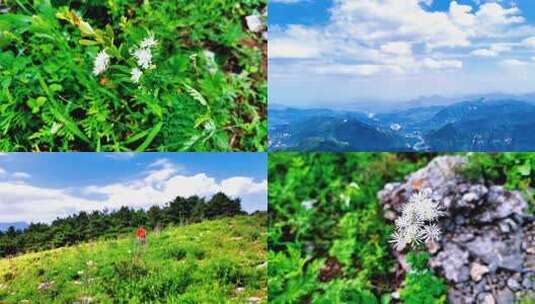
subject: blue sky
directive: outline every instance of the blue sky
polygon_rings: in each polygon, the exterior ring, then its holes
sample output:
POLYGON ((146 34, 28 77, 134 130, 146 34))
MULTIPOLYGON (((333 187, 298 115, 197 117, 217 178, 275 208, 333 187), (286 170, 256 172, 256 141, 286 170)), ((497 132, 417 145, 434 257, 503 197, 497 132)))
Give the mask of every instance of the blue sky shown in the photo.
POLYGON ((156 204, 163 204, 178 195, 186 196, 197 195, 208 197, 221 190, 231 196, 242 198, 242 206, 246 211, 267 210, 267 155, 263 153, 66 153, 0 153, 0 222, 31 221, 48 222, 59 216, 63 216, 83 210, 91 210, 107 208, 114 209, 126 204, 135 208, 146 208, 156 204))
POLYGON ((457 96, 472 94, 503 93, 521 94, 535 91, 535 20, 535 0, 363 0, 271 0, 269 6, 269 57, 269 94, 271 103, 299 106, 332 106, 363 101, 404 101, 422 96, 438 95, 457 96))

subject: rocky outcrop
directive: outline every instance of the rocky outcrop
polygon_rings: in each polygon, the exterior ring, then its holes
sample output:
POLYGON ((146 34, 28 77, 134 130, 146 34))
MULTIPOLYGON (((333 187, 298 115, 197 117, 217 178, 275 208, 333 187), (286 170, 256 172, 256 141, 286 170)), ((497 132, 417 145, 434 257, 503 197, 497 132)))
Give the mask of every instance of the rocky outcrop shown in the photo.
MULTIPOLYGON (((389 183, 377 194, 383 206, 385 218, 394 221, 401 213, 401 207, 408 199, 412 193, 425 189, 430 189, 434 200, 441 203, 445 213, 439 224, 443 234, 439 242, 426 244, 427 249, 432 255, 429 265, 449 282, 449 299, 451 303, 490 303, 505 304, 514 303, 517 299, 535 297, 535 287, 532 280, 535 275, 535 217, 525 214, 528 206, 521 192, 507 190, 502 186, 469 183, 460 173, 466 161, 463 157, 450 156, 436 157, 425 167, 408 176, 403 183, 389 183)), ((405 272, 407 267, 403 253, 395 252, 396 255, 405 272)))

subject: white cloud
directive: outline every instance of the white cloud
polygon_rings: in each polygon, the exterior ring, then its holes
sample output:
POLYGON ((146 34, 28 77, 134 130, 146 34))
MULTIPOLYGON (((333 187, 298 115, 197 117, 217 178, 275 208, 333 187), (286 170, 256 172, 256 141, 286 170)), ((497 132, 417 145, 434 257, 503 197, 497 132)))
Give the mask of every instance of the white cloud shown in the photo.
POLYGON ((403 70, 399 66, 391 65, 363 64, 323 64, 321 65, 315 66, 314 71, 320 74, 335 75, 358 76, 372 76, 378 74, 382 72, 390 72, 403 73, 403 70))
POLYGON ((500 62, 502 66, 509 68, 511 68, 524 67, 528 65, 528 62, 523 61, 516 59, 505 59, 507 60, 503 60, 500 62))
POLYGON ((436 60, 431 58, 427 58, 423 61, 423 65, 427 68, 436 70, 445 69, 461 69, 463 66, 463 62, 458 60, 436 60))
POLYGON ((252 178, 248 177, 234 177, 223 180, 220 184, 221 191, 229 195, 234 197, 244 195, 258 193, 267 192, 267 181, 265 180, 261 182, 255 182, 252 178))
POLYGON ((270 33, 270 42, 268 45, 268 53, 270 58, 312 58, 319 57, 321 53, 321 44, 322 34, 316 30, 299 25, 291 25, 283 32, 278 33, 276 29, 272 30, 275 32, 270 33))
POLYGON ((103 155, 107 158, 115 160, 129 160, 135 157, 136 155, 136 153, 132 152, 118 152, 114 153, 106 153, 103 155))
POLYGON ((533 48, 535 48, 535 36, 526 38, 522 41, 522 45, 526 47, 533 48))
POLYGON ((521 75, 503 73, 501 67, 512 64, 501 62, 510 57, 527 62, 533 54, 522 48, 535 49, 535 27, 525 20, 519 8, 511 1, 483 1, 477 4, 464 1, 447 1, 449 7, 444 11, 434 11, 428 6, 433 1, 411 0, 333 0, 333 6, 324 13, 331 15, 325 24, 308 25, 270 26, 270 78, 271 98, 280 103, 303 105, 307 103, 325 104, 326 100, 342 103, 362 97, 369 99, 382 99, 413 98, 423 94, 443 94, 444 88, 449 87, 447 94, 458 94, 462 91, 471 94, 494 91, 529 90, 526 86, 527 81, 514 81, 521 75), (431 84, 434 89, 422 88, 422 83, 428 83, 432 73, 434 77, 440 77, 441 88, 431 84), (370 91, 370 82, 381 79, 374 90, 370 91), (485 57, 485 65, 481 64, 480 60, 474 57, 485 57), (441 70, 450 71, 441 76, 437 75, 441 70), (342 83, 352 83, 341 90, 342 83), (322 89, 312 89, 319 84, 322 89), (402 98, 400 90, 406 92, 402 98))
POLYGON ((401 42, 397 41, 399 42, 388 42, 380 46, 381 51, 382 51, 389 54, 400 55, 411 55, 412 51, 411 44, 406 42, 401 42))
MULTIPOLYGON (((448 12, 428 11, 423 5, 429 5, 433 1, 409 0, 386 0, 382 1, 370 0, 336 0, 331 11, 330 23, 322 27, 310 27, 302 25, 290 25, 284 29, 277 26, 270 30, 269 56, 271 60, 283 58, 297 60, 317 59, 323 62, 310 71, 319 75, 332 74, 360 77, 381 74, 419 73, 429 69, 462 69, 464 65, 462 61, 452 58, 433 59, 438 49, 447 49, 450 54, 471 46, 474 40, 491 39, 510 30, 509 26, 525 22, 516 6, 506 8, 497 3, 485 3, 475 8, 469 5, 462 5, 452 0, 448 12)), ((489 47, 473 50, 472 56, 495 57, 508 50, 503 49, 503 43, 492 42, 489 47)), ((284 65, 288 62, 276 63, 272 65, 284 65)), ((295 76, 302 77, 303 72, 295 76)))
POLYGON ((31 175, 25 172, 15 172, 12 174, 12 178, 13 177, 17 179, 26 179, 31 178, 31 175))
POLYGON ((6 170, 0 167, 0 175, 4 175, 8 172, 6 170))
POLYGON ((257 181, 250 177, 240 176, 231 177, 220 181, 204 173, 199 173, 191 175, 179 174, 181 167, 172 164, 169 160, 163 159, 153 163, 141 177, 125 182, 121 182, 98 186, 86 186, 79 189, 56 189, 31 185, 23 182, 0 182, 0 222, 25 221, 42 221, 49 222, 58 217, 63 217, 81 211, 101 210, 105 208, 116 209, 126 204, 131 207, 138 208, 147 208, 155 204, 163 205, 178 196, 188 197, 194 195, 209 197, 217 192, 221 191, 232 197, 242 197, 242 206, 245 210, 252 211, 259 208, 265 210, 267 195, 267 180, 257 181))
POLYGON ((482 57, 496 57, 500 55, 500 53, 511 51, 511 47, 506 44, 500 43, 498 44, 493 44, 488 48, 477 49, 471 52, 472 55, 482 57))

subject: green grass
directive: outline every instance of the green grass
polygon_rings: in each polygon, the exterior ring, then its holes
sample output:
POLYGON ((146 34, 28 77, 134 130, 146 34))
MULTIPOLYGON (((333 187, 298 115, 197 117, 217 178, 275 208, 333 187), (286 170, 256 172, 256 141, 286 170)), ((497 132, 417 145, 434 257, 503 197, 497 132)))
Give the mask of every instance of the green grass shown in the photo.
POLYGON ((266 0, 175 0, 106 0, 5 0, 0 5, 10 10, 0 15, 0 150, 7 151, 265 151, 267 143, 267 127, 266 118, 267 96, 266 64, 267 48, 261 33, 250 32, 244 19, 250 15, 261 15, 266 5, 266 0), (152 34, 160 43, 152 49, 154 69, 145 69, 139 85, 132 83, 130 72, 137 64, 131 53, 142 40, 152 34), (108 70, 98 76, 92 75, 94 58, 102 49, 112 56, 108 70), (206 53, 214 53, 213 58, 206 53))
POLYGON ((83 301, 84 297, 92 299, 93 303, 247 303, 248 297, 260 297, 264 304, 267 297, 266 268, 260 267, 266 260, 266 248, 267 236, 265 216, 242 216, 204 222, 181 227, 165 229, 158 234, 149 231, 147 247, 139 248, 133 236, 126 236, 118 240, 100 241, 42 252, 28 254, 10 259, 0 259, 0 303, 50 303, 70 303, 83 301), (38 290, 39 284, 53 282, 50 288, 38 290))

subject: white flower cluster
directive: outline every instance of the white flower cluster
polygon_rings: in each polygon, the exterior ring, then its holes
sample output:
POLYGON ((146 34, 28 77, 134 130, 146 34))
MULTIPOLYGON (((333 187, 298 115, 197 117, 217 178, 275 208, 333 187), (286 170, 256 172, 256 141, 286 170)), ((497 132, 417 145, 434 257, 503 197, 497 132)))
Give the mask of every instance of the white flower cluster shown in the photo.
MULTIPOLYGON (((135 58, 139 67, 136 67, 131 70, 131 80, 135 83, 139 83, 141 77, 143 73, 141 69, 152 69, 156 67, 152 63, 152 53, 151 48, 157 45, 158 41, 153 36, 149 36, 141 41, 141 42, 137 48, 131 52, 135 58)), ((103 50, 96 55, 94 62, 93 73, 96 77, 106 71, 109 65, 110 61, 110 55, 105 52, 107 51, 103 50)))
POLYGON ((435 241, 440 238, 441 232, 438 226, 432 222, 437 220, 442 214, 439 204, 432 199, 430 190, 424 190, 412 195, 407 203, 403 207, 401 216, 395 221, 396 229, 390 242, 393 243, 395 250, 402 251, 408 245, 417 245, 424 241, 435 241))
POLYGON ((97 55, 94 61, 93 75, 97 76, 104 72, 108 67, 110 61, 110 57, 106 52, 105 50, 101 50, 97 55))
POLYGON ((132 69, 131 74, 131 79, 134 83, 138 83, 142 75, 142 69, 152 69, 156 67, 152 63, 152 53, 151 48, 157 45, 158 41, 151 35, 143 40, 140 44, 138 48, 132 51, 132 55, 136 58, 138 67, 132 69))

